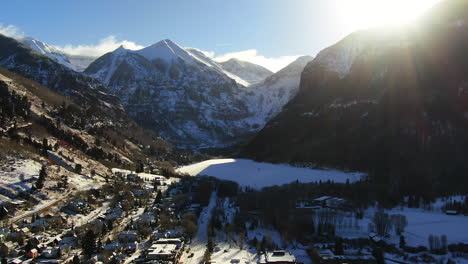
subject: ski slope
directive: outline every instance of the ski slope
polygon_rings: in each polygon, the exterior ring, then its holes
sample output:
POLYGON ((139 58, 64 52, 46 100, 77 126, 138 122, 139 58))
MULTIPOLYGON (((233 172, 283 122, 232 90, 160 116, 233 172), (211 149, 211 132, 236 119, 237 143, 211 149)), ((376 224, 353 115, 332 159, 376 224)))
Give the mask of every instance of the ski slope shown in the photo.
POLYGON ((323 170, 295 167, 284 164, 261 163, 246 159, 212 159, 179 168, 178 172, 188 174, 194 176, 201 175, 212 176, 224 180, 236 181, 240 186, 247 186, 258 189, 269 186, 287 184, 296 181, 306 183, 308 182, 331 181, 339 183, 344 183, 348 180, 351 182, 359 181, 364 174, 362 173, 350 173, 334 170, 323 170))

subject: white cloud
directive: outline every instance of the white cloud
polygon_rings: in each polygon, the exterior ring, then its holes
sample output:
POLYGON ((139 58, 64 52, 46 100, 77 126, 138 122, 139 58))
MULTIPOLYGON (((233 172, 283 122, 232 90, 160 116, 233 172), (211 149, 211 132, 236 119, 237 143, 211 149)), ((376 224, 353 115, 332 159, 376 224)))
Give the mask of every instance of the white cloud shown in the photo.
POLYGON ((4 35, 8 37, 17 38, 23 37, 24 35, 24 34, 17 26, 11 25, 6 25, 0 24, 0 34, 4 35))
POLYGON ((274 72, 276 72, 283 68, 295 60, 300 56, 298 55, 285 56, 273 57, 266 57, 262 55, 258 54, 257 50, 253 49, 229 53, 217 56, 212 56, 215 61, 219 62, 223 62, 228 60, 232 58, 235 58, 243 61, 247 61, 256 64, 260 65, 274 72))
POLYGON ((134 42, 126 40, 118 41, 116 37, 112 35, 104 38, 100 40, 98 44, 94 45, 73 45, 69 44, 64 46, 54 46, 64 52, 68 54, 75 55, 80 55, 96 57, 100 56, 104 54, 112 51, 116 49, 122 45, 125 49, 136 50, 144 48, 144 46, 139 45, 134 42))

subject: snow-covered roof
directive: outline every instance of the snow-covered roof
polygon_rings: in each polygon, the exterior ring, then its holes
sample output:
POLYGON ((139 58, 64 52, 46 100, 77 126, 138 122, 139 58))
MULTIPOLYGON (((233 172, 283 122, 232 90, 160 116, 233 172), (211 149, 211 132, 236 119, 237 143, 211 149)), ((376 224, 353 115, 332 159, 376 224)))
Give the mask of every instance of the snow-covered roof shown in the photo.
POLYGON ((319 254, 322 259, 331 259, 335 258, 335 256, 333 252, 329 249, 321 249, 317 251, 319 252, 319 254))
POLYGON ((267 252, 264 256, 264 263, 295 263, 296 261, 295 257, 288 252, 283 250, 276 250, 272 252, 267 252))
POLYGON ((148 258, 163 257, 168 257, 174 255, 177 245, 171 244, 153 244, 149 249, 147 254, 148 258))
POLYGON ((327 200, 333 197, 330 196, 324 196, 320 197, 313 200, 319 202, 327 200))
POLYGON ((155 243, 158 244, 178 244, 182 243, 182 239, 178 238, 162 238, 158 239, 155 243))
POLYGON ((135 236, 136 238, 137 234, 137 231, 131 230, 127 230, 129 231, 122 231, 120 234, 121 237, 126 236, 124 237, 128 237, 132 236, 131 237, 135 236))

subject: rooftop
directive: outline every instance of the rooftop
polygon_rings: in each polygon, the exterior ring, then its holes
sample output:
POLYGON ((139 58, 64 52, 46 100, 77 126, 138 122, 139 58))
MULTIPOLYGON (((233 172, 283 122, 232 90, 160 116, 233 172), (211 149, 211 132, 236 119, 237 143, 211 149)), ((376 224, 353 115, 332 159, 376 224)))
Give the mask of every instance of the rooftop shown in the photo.
POLYGON ((313 200, 319 202, 327 200, 333 197, 330 196, 324 196, 320 197, 313 200))
POLYGON ((267 252, 261 259, 260 263, 295 263, 296 261, 295 257, 288 252, 286 251, 280 250, 276 250, 272 252, 267 252))
POLYGON ((158 239, 155 243, 156 244, 178 244, 182 243, 182 239, 178 238, 162 238, 158 239))
POLYGON ((148 257, 154 256, 152 257, 159 256, 171 256, 175 254, 176 249, 176 245, 172 244, 153 244, 148 250, 148 257))

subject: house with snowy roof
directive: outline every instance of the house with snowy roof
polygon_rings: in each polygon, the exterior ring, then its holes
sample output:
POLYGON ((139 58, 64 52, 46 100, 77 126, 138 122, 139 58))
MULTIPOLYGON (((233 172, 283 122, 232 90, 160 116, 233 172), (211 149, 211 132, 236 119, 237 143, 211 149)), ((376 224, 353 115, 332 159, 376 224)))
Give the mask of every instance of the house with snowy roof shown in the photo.
POLYGON ((266 252, 265 254, 261 256, 260 261, 259 263, 264 264, 274 263, 278 264, 297 263, 296 259, 293 255, 286 251, 282 250, 277 250, 270 252, 266 252))
POLYGON ((122 231, 119 235, 119 240, 121 243, 125 243, 138 242, 138 236, 137 231, 133 230, 130 230, 126 231, 122 231))
POLYGON ((147 258, 147 259, 152 260, 174 260, 177 253, 177 245, 173 244, 154 244, 148 249, 147 258))

